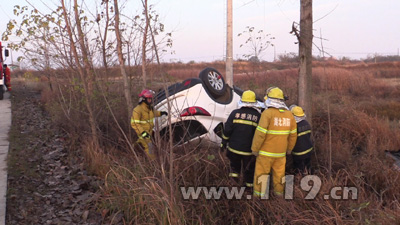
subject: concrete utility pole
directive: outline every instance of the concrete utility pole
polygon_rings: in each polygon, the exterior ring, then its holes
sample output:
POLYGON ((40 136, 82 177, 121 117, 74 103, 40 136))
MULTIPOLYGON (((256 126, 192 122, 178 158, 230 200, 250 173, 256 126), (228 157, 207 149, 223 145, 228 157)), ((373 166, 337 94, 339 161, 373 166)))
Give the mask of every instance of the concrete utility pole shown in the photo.
POLYGON ((232 12, 232 0, 227 0, 227 36, 226 55, 226 76, 227 84, 231 87, 233 87, 233 27, 232 23, 233 19, 232 12))
POLYGON ((299 67, 298 100, 299 106, 303 107, 308 118, 309 123, 312 125, 312 50, 313 28, 312 2, 313 0, 301 0, 300 18, 299 53, 300 64, 299 67))

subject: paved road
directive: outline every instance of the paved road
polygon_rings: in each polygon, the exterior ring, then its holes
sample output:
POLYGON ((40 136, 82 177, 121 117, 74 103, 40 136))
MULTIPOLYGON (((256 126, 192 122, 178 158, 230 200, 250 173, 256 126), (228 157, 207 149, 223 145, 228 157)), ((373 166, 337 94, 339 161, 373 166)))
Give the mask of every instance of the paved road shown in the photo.
POLYGON ((0 225, 5 224, 6 212, 6 204, 7 182, 7 156, 9 148, 8 134, 11 124, 11 106, 10 95, 7 91, 4 96, 4 100, 0 100, 0 225))

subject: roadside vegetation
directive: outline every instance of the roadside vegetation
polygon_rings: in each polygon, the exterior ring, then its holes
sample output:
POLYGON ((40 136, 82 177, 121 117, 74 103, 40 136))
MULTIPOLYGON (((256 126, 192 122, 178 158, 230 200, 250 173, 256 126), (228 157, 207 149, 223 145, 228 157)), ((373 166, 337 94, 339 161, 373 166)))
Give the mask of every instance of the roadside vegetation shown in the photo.
MULTIPOLYGON (((370 58, 360 63, 345 58, 338 60, 313 57, 313 104, 312 113, 313 135, 316 150, 312 161, 314 174, 318 176, 322 184, 320 192, 314 200, 305 200, 308 193, 299 183, 299 177, 295 177, 293 201, 273 197, 269 200, 230 200, 225 198, 207 200, 202 194, 198 200, 184 200, 180 187, 235 186, 228 178, 228 163, 217 147, 200 143, 179 147, 157 140, 157 159, 151 163, 135 144, 137 138, 130 125, 132 107, 138 100, 137 95, 145 88, 158 90, 190 77, 197 77, 199 72, 206 67, 213 67, 224 74, 225 66, 223 61, 208 63, 160 63, 163 55, 173 53, 173 31, 166 29, 154 4, 147 0, 142 0, 134 10, 126 4, 118 5, 118 1, 99 1, 95 4, 78 4, 78 0, 62 1, 56 4, 46 6, 44 12, 33 6, 15 6, 14 14, 18 19, 10 20, 1 40, 7 42, 14 34, 20 42, 9 42, 7 48, 25 53, 17 59, 36 71, 13 71, 13 77, 20 77, 41 88, 41 102, 51 118, 54 126, 63 130, 74 145, 70 150, 72 155, 79 148, 88 171, 103 180, 98 188, 96 207, 102 217, 114 224, 338 224, 400 224, 400 173, 392 166, 393 162, 385 156, 384 150, 396 150, 400 148, 399 100, 400 96, 400 65, 395 56, 370 58), (358 199, 338 200, 324 197, 334 187, 356 187, 358 199)), ((243 89, 251 89, 262 97, 269 86, 279 86, 289 97, 287 104, 297 103, 299 64, 297 54, 290 53, 278 57, 278 62, 239 61, 234 63, 235 83, 243 89)), ((288 174, 293 173, 288 165, 288 174)))
MULTIPOLYGON (((117 75, 99 78, 96 84, 99 88, 92 99, 99 137, 99 145, 92 140, 81 85, 78 77, 73 77, 69 71, 55 70, 56 78, 48 79, 35 71, 21 71, 21 77, 29 74, 29 79, 42 84, 42 101, 52 118, 53 123, 66 131, 71 139, 83 149, 85 162, 91 173, 104 180, 104 185, 99 188, 98 210, 109 218, 121 218, 125 224, 256 224, 395 224, 400 222, 400 174, 383 150, 396 150, 400 148, 399 104, 400 100, 400 66, 399 62, 381 63, 334 63, 314 62, 313 75, 314 94, 313 111, 313 135, 316 150, 312 160, 314 172, 321 180, 321 189, 315 200, 306 200, 307 191, 300 187, 299 176, 294 179, 294 200, 286 200, 271 196, 269 200, 230 200, 223 197, 218 200, 207 200, 202 194, 198 200, 184 200, 180 187, 221 186, 235 186, 228 178, 228 161, 219 151, 218 146, 210 146, 200 143, 170 149, 168 144, 158 143, 157 160, 151 163, 134 144, 136 137, 130 126, 121 82, 117 75), (340 200, 324 199, 324 194, 329 194, 332 187, 357 187, 357 199, 340 200)), ((289 97, 288 105, 297 102, 297 65, 289 63, 256 63, 236 62, 234 82, 242 89, 252 89, 261 97, 269 86, 280 86, 289 97)), ((148 77, 148 85, 156 90, 189 77, 197 77, 200 70, 207 66, 212 66, 223 72, 223 64, 216 62, 204 64, 165 64, 158 68, 149 68, 152 78, 148 77)), ((136 103, 138 94, 143 88, 135 85, 132 79, 132 99, 136 103)), ((289 156, 287 173, 292 174, 289 156)), ((128 71, 139 69, 131 67, 128 71)))

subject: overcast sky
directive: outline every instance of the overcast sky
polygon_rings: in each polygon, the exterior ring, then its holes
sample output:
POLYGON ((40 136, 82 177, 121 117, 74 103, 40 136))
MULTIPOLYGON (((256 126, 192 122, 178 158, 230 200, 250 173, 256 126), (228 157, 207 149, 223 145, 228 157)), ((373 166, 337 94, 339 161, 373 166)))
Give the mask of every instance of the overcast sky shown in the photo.
MULTIPOLYGON (((352 58, 362 58, 370 54, 397 54, 400 46, 400 0, 313 0, 314 31, 314 42, 320 49, 322 45, 325 51, 336 57, 346 56, 352 58), (320 36, 326 40, 321 43, 320 36)), ((176 58, 185 60, 192 59, 196 60, 215 59, 223 57, 225 53, 226 25, 226 0, 204 0, 200 1, 174 0, 160 1, 159 6, 165 16, 165 21, 176 29, 175 40, 176 58)), ((234 51, 235 58, 240 57, 249 50, 238 47, 245 42, 238 38, 237 34, 243 31, 246 26, 254 26, 257 30, 261 29, 275 37, 274 41, 276 55, 291 52, 297 52, 296 38, 289 33, 293 22, 299 22, 300 0, 233 0, 233 17, 234 51)), ((274 48, 269 48, 262 59, 270 61, 274 59, 274 48)), ((313 55, 320 55, 318 48, 313 46, 313 55)))
MULTIPOLYGON (((386 55, 397 55, 400 47, 400 0, 313 0, 314 40, 313 55, 322 55, 317 47, 323 46, 324 50, 331 55, 339 58, 343 56, 356 59, 363 58, 373 54, 386 55), (321 45, 320 36, 324 39, 321 45)), ((168 54, 163 56, 163 61, 210 61, 224 59, 226 39, 226 0, 149 0, 149 2, 156 5, 156 9, 160 14, 167 31, 173 31, 173 50, 175 54, 168 54)), ((249 48, 239 47, 245 41, 236 35, 243 32, 247 26, 253 26, 257 30, 261 30, 276 38, 272 41, 276 47, 269 47, 261 57, 263 60, 272 61, 274 57, 280 54, 298 51, 295 37, 289 33, 293 22, 299 22, 300 0, 233 0, 233 11, 234 59, 243 58, 243 54, 249 53, 249 48)), ((0 22, 1 32, 5 31, 6 21, 14 17, 12 12, 14 4, 27 5, 25 0, 12 0, 7 4, 0 4, 0 22)), ((136 13, 139 0, 125 0, 120 3, 126 3, 126 9, 136 13)), ((38 8, 44 2, 50 4, 59 0, 28 0, 38 8)))

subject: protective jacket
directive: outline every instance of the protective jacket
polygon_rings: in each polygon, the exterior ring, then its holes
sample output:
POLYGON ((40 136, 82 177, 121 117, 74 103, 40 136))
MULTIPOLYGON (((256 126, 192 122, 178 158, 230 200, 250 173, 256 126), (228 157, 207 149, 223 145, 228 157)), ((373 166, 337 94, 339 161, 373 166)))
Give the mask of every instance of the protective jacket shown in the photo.
POLYGON ((252 155, 251 151, 251 147, 254 134, 255 131, 260 118, 260 112, 254 108, 248 107, 244 107, 232 111, 225 124, 224 128, 223 137, 223 141, 227 142, 229 143, 228 150, 234 153, 241 155, 252 155))
POLYGON ((311 138, 311 127, 309 123, 305 120, 303 120, 298 123, 297 124, 297 140, 292 152, 293 156, 297 156, 295 157, 299 159, 310 157, 311 153, 313 149, 313 144, 311 138))
POLYGON ((251 148, 253 152, 259 152, 257 154, 272 157, 285 157, 287 152, 290 153, 294 147, 296 142, 297 136, 297 127, 295 119, 291 112, 287 110, 283 109, 271 108, 267 108, 262 114, 259 123, 255 132, 251 148))
POLYGON ((152 133, 152 130, 154 126, 154 117, 158 117, 161 116, 161 112, 156 110, 154 110, 148 105, 144 102, 143 102, 134 108, 134 109, 132 113, 131 121, 131 125, 139 137, 144 131, 145 131, 150 134, 152 133))

